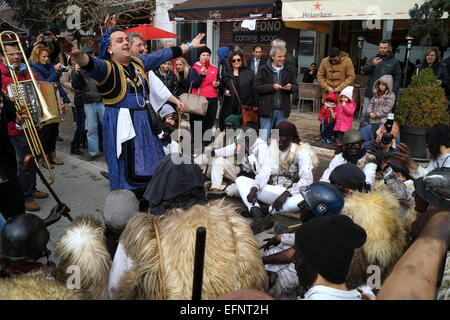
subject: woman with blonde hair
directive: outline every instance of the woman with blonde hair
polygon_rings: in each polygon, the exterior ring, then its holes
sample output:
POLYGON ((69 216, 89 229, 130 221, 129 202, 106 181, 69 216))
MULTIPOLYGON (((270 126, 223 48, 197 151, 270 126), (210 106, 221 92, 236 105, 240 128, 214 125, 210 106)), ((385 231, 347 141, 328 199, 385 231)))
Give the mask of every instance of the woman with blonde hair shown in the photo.
MULTIPOLYGON (((50 61, 50 54, 51 52, 49 48, 43 44, 37 44, 33 49, 30 58, 32 71, 36 74, 41 81, 48 82, 54 82, 58 83, 58 90, 62 101, 60 110, 65 111, 68 107, 70 100, 60 83, 61 73, 67 70, 62 63, 52 64, 50 61)), ((44 126, 41 132, 43 145, 45 151, 49 156, 50 164, 63 165, 62 161, 56 158, 56 143, 59 132, 59 123, 53 123, 44 126)))
POLYGON ((175 72, 175 74, 177 78, 179 90, 180 94, 187 93, 189 89, 189 78, 188 80, 190 67, 186 60, 182 57, 180 57, 176 59, 175 72))

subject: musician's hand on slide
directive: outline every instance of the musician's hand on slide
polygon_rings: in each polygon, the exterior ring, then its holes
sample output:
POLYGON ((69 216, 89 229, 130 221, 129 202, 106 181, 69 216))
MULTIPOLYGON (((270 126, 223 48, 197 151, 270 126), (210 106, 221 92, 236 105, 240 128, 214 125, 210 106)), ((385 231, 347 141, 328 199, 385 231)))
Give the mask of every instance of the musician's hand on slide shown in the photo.
POLYGON ((24 114, 19 114, 19 112, 16 112, 16 122, 18 125, 22 125, 25 120, 29 118, 28 115, 24 114))

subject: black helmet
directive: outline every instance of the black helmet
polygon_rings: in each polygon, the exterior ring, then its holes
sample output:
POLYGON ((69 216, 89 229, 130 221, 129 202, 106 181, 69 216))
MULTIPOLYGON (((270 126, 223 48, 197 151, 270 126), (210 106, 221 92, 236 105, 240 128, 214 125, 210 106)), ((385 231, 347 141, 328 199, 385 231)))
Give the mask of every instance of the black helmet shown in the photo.
POLYGON ((442 209, 450 209, 450 168, 444 167, 433 170, 428 173, 425 177, 414 180, 415 191, 419 197, 428 203, 442 209))
POLYGON ((364 141, 364 138, 360 131, 356 129, 349 129, 343 136, 343 143, 346 144, 350 144, 364 141))
POLYGON ((0 238, 0 257, 9 259, 18 260, 30 258, 39 258, 46 250, 46 246, 49 240, 50 235, 43 220, 37 216, 32 214, 23 214, 8 220, 1 231, 0 238))
POLYGON ((339 214, 342 209, 344 205, 344 198, 342 194, 337 187, 328 183, 320 182, 318 183, 314 183, 308 186, 300 188, 300 192, 306 202, 312 211, 316 216, 330 216, 334 215, 339 214))

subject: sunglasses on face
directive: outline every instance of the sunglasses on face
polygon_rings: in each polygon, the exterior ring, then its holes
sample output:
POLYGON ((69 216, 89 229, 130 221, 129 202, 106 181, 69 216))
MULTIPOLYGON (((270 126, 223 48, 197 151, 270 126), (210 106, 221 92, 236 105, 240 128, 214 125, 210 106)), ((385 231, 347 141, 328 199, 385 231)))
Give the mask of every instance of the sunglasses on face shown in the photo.
POLYGON ((237 62, 241 62, 241 59, 232 59, 233 64, 234 63, 237 62))

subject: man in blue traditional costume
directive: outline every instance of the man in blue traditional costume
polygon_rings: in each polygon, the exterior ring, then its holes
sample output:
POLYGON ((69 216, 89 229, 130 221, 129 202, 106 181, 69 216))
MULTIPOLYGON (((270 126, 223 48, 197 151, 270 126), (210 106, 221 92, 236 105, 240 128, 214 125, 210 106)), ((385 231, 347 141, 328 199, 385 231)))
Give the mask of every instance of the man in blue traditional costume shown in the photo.
POLYGON ((87 71, 91 77, 97 81, 97 86, 106 106, 103 125, 104 150, 109 172, 110 190, 129 189, 140 195, 140 191, 144 190, 159 163, 165 156, 163 147, 157 135, 152 129, 149 108, 153 108, 150 103, 149 90, 146 73, 164 62, 180 56, 193 48, 199 48, 206 45, 200 43, 206 34, 199 34, 189 43, 176 47, 166 48, 151 54, 135 57, 131 55, 127 36, 121 29, 111 28, 102 37, 100 52, 100 60, 82 53, 74 44, 67 45, 67 51, 83 69, 87 71))

